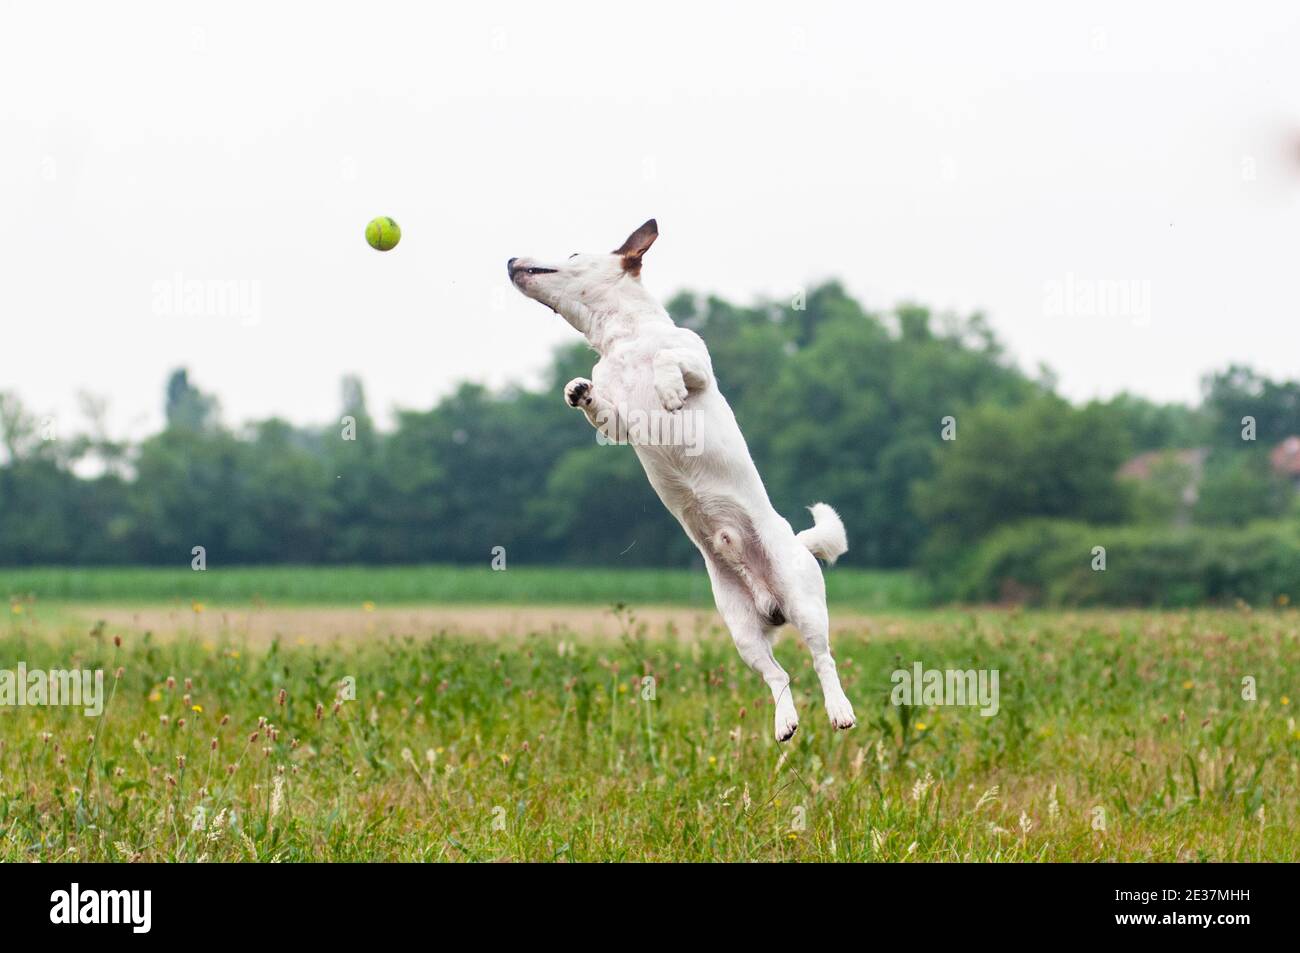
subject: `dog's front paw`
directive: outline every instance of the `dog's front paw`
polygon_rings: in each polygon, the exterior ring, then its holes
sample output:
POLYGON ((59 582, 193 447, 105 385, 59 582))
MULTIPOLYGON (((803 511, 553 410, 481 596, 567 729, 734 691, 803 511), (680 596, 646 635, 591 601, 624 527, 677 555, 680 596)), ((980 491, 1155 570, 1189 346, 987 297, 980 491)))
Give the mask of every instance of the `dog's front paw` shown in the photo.
POLYGON ((565 402, 571 407, 578 408, 589 406, 592 402, 594 390, 594 385, 590 380, 583 378, 575 378, 568 383, 564 389, 565 402))
POLYGON ((688 395, 687 387, 679 375, 676 380, 656 380, 655 387, 657 396, 664 409, 671 412, 676 411, 682 408, 688 395))

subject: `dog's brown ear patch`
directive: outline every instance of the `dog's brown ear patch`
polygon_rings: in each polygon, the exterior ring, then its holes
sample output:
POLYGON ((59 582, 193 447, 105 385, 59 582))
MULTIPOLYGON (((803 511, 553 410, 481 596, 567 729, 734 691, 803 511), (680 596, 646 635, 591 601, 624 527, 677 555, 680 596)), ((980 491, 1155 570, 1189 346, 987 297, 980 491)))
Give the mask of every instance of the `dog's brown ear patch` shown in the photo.
POLYGON ((619 248, 612 253, 623 256, 624 269, 634 275, 639 275, 643 256, 654 242, 658 234, 656 219, 650 219, 633 232, 619 248))

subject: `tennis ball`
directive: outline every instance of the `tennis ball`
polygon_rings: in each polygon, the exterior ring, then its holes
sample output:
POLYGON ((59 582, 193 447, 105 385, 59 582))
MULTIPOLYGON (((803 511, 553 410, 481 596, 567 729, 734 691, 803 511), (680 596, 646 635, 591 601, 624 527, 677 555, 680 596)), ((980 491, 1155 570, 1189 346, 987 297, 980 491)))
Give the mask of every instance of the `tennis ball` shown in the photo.
POLYGON ((390 217, 377 217, 369 222, 365 231, 366 239, 371 247, 381 251, 389 251, 399 243, 401 236, 401 230, 397 223, 390 217))

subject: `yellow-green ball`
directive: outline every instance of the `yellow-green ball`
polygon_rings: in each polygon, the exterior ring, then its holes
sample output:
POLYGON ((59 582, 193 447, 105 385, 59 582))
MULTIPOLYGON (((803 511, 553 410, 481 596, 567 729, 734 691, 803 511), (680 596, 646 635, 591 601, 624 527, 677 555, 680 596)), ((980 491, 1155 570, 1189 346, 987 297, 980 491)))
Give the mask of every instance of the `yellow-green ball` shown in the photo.
POLYGON ((397 223, 390 217, 377 217, 368 223, 365 231, 366 239, 370 246, 376 250, 385 251, 391 250, 399 243, 401 236, 401 230, 397 223))

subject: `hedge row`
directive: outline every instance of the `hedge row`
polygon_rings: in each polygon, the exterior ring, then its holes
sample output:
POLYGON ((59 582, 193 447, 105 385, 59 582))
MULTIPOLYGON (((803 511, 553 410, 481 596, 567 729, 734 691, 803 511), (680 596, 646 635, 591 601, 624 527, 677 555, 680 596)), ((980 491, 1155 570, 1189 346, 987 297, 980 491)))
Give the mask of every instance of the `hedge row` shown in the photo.
POLYGON ((1300 533, 1289 524, 1262 524, 1239 528, 1186 528, 1102 527, 1055 520, 1033 520, 1010 526, 989 535, 968 557, 935 578, 936 589, 947 597, 963 602, 1006 602, 1053 606, 1190 606, 1207 603, 1232 604, 1239 600, 1255 606, 1295 603, 1300 599, 1300 533), (1098 547, 1104 548, 1104 570, 1100 566, 1098 547))

